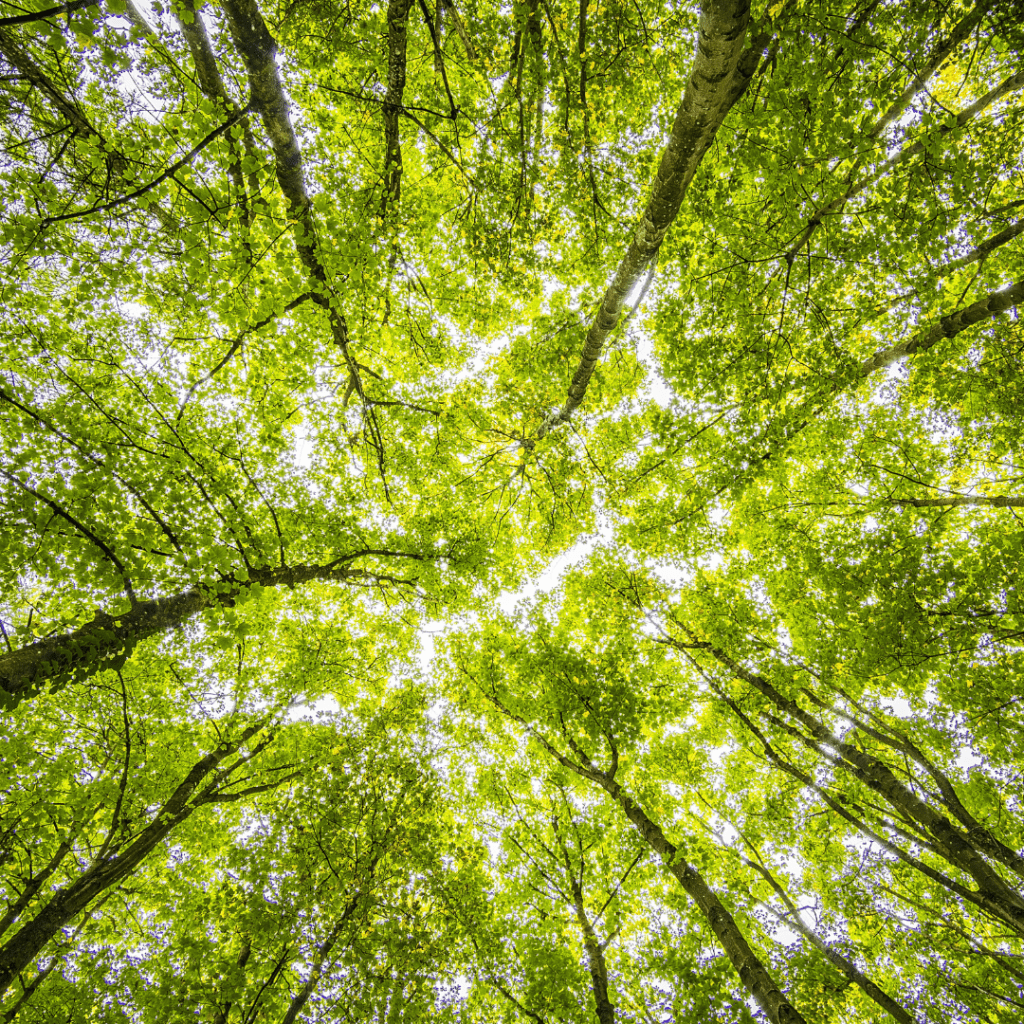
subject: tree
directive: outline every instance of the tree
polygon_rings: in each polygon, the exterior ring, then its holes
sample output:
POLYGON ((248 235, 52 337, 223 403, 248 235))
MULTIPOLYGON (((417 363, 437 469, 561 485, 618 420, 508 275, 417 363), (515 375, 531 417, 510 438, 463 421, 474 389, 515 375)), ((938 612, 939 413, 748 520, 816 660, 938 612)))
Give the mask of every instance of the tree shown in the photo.
POLYGON ((83 0, 57 6, 8 2, 0 12, 2 462, 0 466, 0 687, 7 773, 0 816, 0 1009, 8 1020, 314 1020, 845 1021, 1018 1020, 1024 1001, 1024 856, 1020 567, 1022 399, 1024 29, 1012 2, 780 3, 517 0, 510 5, 421 0, 376 4, 83 0))

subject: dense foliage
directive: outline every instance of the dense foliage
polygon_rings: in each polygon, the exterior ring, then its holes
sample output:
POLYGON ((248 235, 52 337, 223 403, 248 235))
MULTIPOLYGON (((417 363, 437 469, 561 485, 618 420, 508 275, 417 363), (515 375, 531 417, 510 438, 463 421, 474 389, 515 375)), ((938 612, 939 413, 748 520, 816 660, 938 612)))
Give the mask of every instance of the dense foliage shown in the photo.
POLYGON ((0 708, 0 1012, 6 1022, 524 1022, 1018 1022, 1024 1014, 1024 525, 1024 339, 1016 308, 1024 297, 1024 19, 1015 0, 782 0, 748 10, 747 1, 486 0, 170 0, 0 0, 0 353, 0 708))

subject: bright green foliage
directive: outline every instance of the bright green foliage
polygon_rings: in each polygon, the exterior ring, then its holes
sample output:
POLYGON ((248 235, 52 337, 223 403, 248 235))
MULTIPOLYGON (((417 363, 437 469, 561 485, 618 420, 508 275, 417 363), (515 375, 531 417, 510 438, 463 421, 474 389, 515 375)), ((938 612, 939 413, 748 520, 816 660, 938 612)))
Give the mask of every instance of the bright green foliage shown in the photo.
POLYGON ((582 1024, 1018 1022, 1024 1012, 1024 678, 1022 667, 1024 300, 1024 21, 1012 0, 656 3, 646 0, 155 1, 0 2, 0 1017, 9 1022, 266 1024, 323 1021, 582 1024))

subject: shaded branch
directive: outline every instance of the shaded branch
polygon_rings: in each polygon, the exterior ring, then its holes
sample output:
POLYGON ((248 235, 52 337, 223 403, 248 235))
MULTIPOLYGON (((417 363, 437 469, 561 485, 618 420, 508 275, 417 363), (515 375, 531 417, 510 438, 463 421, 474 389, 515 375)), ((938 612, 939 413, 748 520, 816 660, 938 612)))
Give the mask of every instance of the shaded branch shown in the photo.
POLYGON ((27 13, 22 15, 0 18, 0 27, 28 24, 33 22, 71 13, 77 10, 99 5, 99 0, 71 0, 71 2, 37 12, 27 13))
POLYGON ((40 226, 44 228, 53 224, 80 218, 114 209, 144 195, 175 175, 178 171, 187 165, 209 145, 242 119, 249 110, 250 106, 237 111, 219 126, 210 132, 190 151, 150 182, 136 189, 111 201, 81 210, 44 218, 40 226))

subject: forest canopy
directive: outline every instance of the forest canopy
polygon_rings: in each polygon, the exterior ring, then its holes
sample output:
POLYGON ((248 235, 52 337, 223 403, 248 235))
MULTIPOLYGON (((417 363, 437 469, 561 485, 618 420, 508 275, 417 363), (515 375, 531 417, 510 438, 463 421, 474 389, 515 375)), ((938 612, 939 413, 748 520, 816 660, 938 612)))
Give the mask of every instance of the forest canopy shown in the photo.
POLYGON ((782 0, 752 7, 744 0, 288 0, 0 0, 0 722, 0 1013, 4 1022, 601 1024, 1019 1022, 1024 1014, 1024 467, 1024 329, 1024 17, 1016 0, 782 0))

